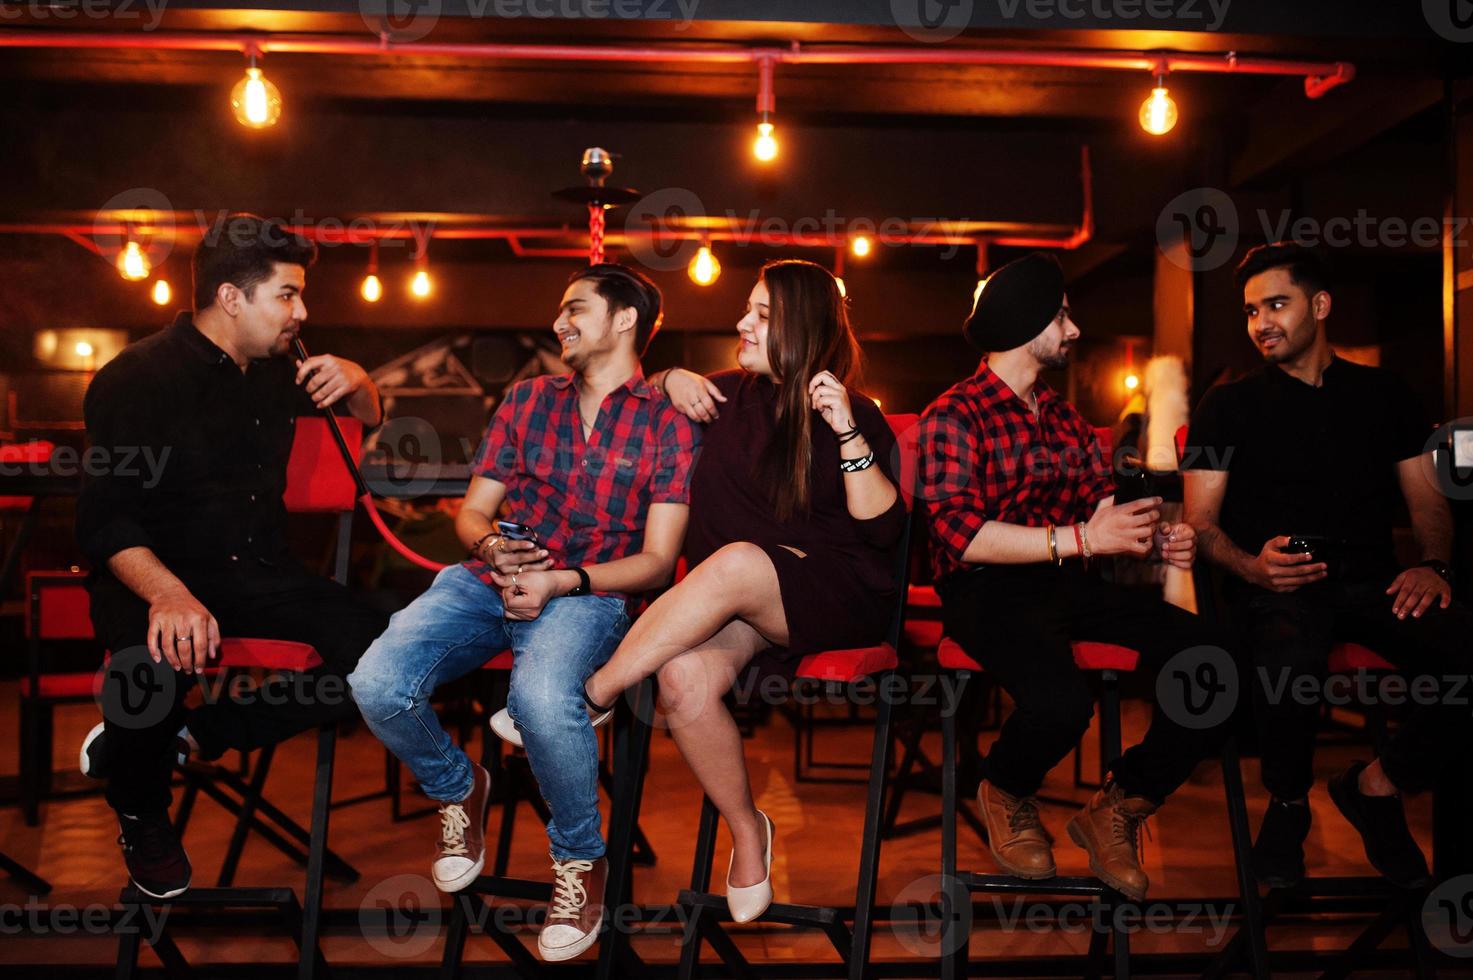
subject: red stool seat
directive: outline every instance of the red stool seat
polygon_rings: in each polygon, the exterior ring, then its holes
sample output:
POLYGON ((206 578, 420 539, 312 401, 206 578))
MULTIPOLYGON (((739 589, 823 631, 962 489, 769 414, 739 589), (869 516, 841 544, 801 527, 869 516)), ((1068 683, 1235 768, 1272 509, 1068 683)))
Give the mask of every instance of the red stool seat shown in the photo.
POLYGON ((887 643, 876 646, 855 649, 826 651, 802 657, 795 677, 826 681, 849 682, 886 670, 894 670, 898 665, 898 659, 895 649, 887 643))
MULTIPOLYGON (((55 445, 48 441, 33 441, 25 443, 0 445, 0 463, 13 464, 38 464, 48 462, 55 445)), ((0 510, 27 510, 33 502, 33 497, 9 496, 0 496, 0 510)))
POLYGON ((1091 641, 1077 641, 1072 644, 1073 655, 1076 665, 1085 670, 1107 670, 1132 671, 1137 668, 1140 655, 1138 651, 1118 645, 1091 641))
POLYGON ((971 671, 980 671, 981 667, 975 660, 967 654, 960 644, 948 637, 943 637, 939 642, 937 648, 938 663, 941 669, 971 671))
POLYGON ((485 670, 489 670, 508 671, 512 669, 513 663, 513 653, 511 649, 501 651, 483 664, 480 669, 485 670))
MULTIPOLYGON (((1092 641, 1077 641, 1072 644, 1073 657, 1078 667, 1089 670, 1115 670, 1126 671, 1135 670, 1139 661, 1139 652, 1122 646, 1092 641)), ((939 664, 943 669, 977 671, 982 669, 975 659, 968 655, 961 646, 949 637, 941 638, 937 648, 939 664)))
MULTIPOLYGON (((80 698, 89 698, 93 696, 97 673, 47 674, 39 677, 39 696, 45 699, 80 698)), ((31 685, 29 677, 22 677, 19 682, 20 697, 27 698, 31 696, 31 685)))
POLYGON ((1333 646, 1329 656, 1329 670, 1334 673, 1348 673, 1360 670, 1396 670, 1395 666, 1368 648, 1357 643, 1338 643, 1333 646))
POLYGON ((908 620, 904 626, 904 636, 906 641, 913 646, 923 648, 935 648, 942 640, 943 624, 937 620, 908 620))
POLYGON ((935 587, 928 585, 910 585, 907 591, 907 604, 912 607, 941 609, 941 601, 935 587))
POLYGON ((277 670, 305 671, 321 665, 322 660, 316 649, 310 644, 287 640, 231 637, 222 639, 219 657, 212 666, 221 668, 232 667, 254 667, 277 670))

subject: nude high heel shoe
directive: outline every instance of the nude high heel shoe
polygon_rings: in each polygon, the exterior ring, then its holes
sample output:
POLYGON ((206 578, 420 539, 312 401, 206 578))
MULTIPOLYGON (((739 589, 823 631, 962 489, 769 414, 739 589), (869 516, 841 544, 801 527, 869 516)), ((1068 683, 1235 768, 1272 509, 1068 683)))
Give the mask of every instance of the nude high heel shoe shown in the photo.
POLYGON ((758 810, 766 825, 765 877, 757 884, 741 887, 731 885, 730 880, 731 861, 729 863, 727 885, 727 903, 733 922, 744 923, 756 919, 768 909, 773 897, 770 872, 771 868, 773 840, 775 829, 773 822, 765 813, 758 810))

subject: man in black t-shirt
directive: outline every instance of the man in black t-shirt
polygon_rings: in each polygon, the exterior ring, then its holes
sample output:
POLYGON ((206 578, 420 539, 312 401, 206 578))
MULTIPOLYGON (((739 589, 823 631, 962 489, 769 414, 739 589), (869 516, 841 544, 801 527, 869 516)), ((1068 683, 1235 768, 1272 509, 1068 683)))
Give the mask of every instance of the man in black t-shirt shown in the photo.
POLYGON ((1257 879, 1271 886, 1290 887, 1304 877, 1303 843, 1311 821, 1306 797, 1313 783, 1313 748, 1320 707, 1334 689, 1326 683, 1328 653, 1335 639, 1361 642, 1418 679, 1408 685, 1414 708, 1376 761, 1356 763, 1330 781, 1331 799, 1361 834, 1370 863, 1394 884, 1413 888, 1429 881, 1426 860, 1407 827, 1399 795, 1427 790, 1469 726, 1467 715, 1436 693, 1470 672, 1465 640, 1473 629, 1473 613, 1452 601, 1449 564, 1453 536, 1450 510, 1435 481, 1429 451, 1432 431, 1412 390, 1390 371, 1350 363, 1334 355, 1325 335, 1332 302, 1328 269, 1315 253, 1297 244, 1276 244, 1252 249, 1238 269, 1249 336, 1267 363, 1243 379, 1211 388, 1194 414, 1184 459, 1186 520, 1197 528, 1200 553, 1229 573, 1224 593, 1253 654, 1252 687, 1262 742, 1264 786, 1273 794, 1251 857, 1257 879), (1422 560, 1407 569, 1396 567, 1391 535, 1400 501, 1406 504, 1422 560))

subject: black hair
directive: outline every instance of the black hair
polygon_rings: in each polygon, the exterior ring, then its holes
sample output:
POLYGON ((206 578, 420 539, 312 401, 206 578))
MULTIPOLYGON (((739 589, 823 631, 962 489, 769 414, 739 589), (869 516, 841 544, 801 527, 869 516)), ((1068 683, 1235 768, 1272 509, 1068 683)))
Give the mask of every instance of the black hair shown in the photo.
POLYGON ((1327 259, 1317 251, 1302 244, 1290 241, 1256 246, 1247 253, 1235 271, 1234 277, 1236 285, 1241 289, 1255 276, 1276 268, 1288 268, 1290 279, 1311 297, 1322 291, 1329 292, 1333 285, 1333 275, 1327 259))
POLYGON ((605 300, 612 314, 630 308, 636 312, 635 351, 637 356, 643 356, 650 341, 658 331, 662 318, 662 295, 658 287, 646 276, 628 267, 614 263, 600 263, 580 269, 569 277, 569 285, 581 280, 592 280, 597 293, 605 300))
POLYGON ((316 261, 317 247, 313 242, 290 231, 278 221, 243 212, 236 212, 228 215, 207 232, 194 253, 192 261, 193 308, 196 315, 214 304, 219 286, 230 282, 252 299, 254 287, 272 277, 275 264, 293 264, 308 268, 316 261))

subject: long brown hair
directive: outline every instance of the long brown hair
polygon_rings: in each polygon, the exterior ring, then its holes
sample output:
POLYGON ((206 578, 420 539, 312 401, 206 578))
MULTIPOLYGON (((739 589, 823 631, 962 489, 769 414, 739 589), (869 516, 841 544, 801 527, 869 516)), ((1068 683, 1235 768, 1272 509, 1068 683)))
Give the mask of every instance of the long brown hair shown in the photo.
POLYGON ((812 408, 807 385, 816 374, 827 369, 845 385, 856 385, 860 366, 860 350, 848 318, 845 301, 832 274, 822 266, 804 260, 778 260, 763 266, 759 277, 769 291, 768 359, 778 386, 776 436, 759 461, 759 477, 773 499, 779 520, 808 511, 811 495, 812 432, 817 414, 812 408))

